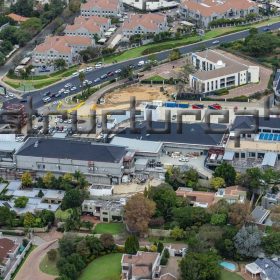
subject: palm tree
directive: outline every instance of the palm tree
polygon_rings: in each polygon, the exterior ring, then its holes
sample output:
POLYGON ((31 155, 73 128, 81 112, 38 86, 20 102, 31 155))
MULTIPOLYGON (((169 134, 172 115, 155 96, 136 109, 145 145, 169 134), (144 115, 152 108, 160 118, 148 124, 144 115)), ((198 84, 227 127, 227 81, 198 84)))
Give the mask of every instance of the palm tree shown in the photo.
POLYGON ((81 85, 82 86, 85 79, 85 73, 84 72, 80 72, 79 74, 79 78, 81 85))

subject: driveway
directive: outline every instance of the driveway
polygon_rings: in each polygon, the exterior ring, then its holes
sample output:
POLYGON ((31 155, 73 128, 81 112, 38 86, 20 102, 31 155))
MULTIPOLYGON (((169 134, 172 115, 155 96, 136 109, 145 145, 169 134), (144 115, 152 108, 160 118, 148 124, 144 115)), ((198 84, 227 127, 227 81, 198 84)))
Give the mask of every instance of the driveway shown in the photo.
POLYGON ((15 280, 28 280, 32 279, 41 280, 53 280, 57 277, 49 275, 48 275, 40 271, 40 270, 39 266, 42 259, 47 252, 48 251, 53 248, 57 248, 57 243, 55 239, 54 241, 48 242, 44 244, 39 246, 33 251, 31 253, 28 257, 23 265, 17 274, 15 278, 15 280))

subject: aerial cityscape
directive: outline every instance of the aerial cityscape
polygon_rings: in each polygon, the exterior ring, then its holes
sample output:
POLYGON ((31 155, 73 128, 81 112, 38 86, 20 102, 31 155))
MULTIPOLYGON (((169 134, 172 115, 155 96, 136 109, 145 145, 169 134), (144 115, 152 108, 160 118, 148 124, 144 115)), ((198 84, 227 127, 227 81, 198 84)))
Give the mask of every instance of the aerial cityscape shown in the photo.
POLYGON ((280 0, 1 0, 0 19, 0 280, 280 280, 280 0))

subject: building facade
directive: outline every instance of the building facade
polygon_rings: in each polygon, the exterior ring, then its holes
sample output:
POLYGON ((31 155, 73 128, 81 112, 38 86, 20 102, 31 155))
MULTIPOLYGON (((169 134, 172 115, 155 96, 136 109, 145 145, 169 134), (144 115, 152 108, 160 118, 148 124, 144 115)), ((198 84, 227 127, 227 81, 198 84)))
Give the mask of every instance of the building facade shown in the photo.
POLYGON ((128 38, 134 35, 155 35, 169 30, 167 19, 166 15, 160 14, 148 13, 150 14, 131 14, 127 20, 123 23, 122 28, 122 32, 124 36, 128 38))
POLYGON ((84 16, 95 16, 112 17, 116 17, 121 14, 123 10, 123 6, 121 1, 117 0, 89 0, 85 3, 81 3, 81 15, 84 16))
POLYGON ((276 72, 275 77, 273 83, 274 97, 275 105, 279 106, 280 104, 280 70, 279 68, 276 72))
POLYGON ((195 93, 206 94, 228 88, 235 87, 243 85, 250 83, 255 83, 259 82, 259 67, 257 66, 246 65, 237 61, 231 59, 227 57, 222 51, 210 50, 200 52, 196 53, 192 53, 191 57, 191 61, 193 65, 197 70, 194 74, 190 74, 190 86, 195 93))
POLYGON ((182 0, 180 7, 180 14, 187 19, 194 22, 200 27, 208 27, 211 22, 215 20, 222 19, 233 19, 244 18, 250 14, 259 14, 259 9, 257 3, 249 0, 224 0, 220 1, 200 0, 196 1, 192 0, 182 0))

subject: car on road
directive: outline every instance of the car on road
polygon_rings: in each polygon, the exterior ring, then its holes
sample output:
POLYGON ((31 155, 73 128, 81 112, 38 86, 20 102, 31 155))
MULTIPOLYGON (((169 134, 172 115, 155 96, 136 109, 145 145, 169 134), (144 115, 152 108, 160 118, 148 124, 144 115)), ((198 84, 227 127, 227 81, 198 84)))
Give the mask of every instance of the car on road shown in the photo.
POLYGON ((62 93, 65 92, 65 89, 63 88, 59 90, 58 93, 62 93))
POLYGON ((122 72, 122 70, 121 69, 117 69, 116 71, 115 69, 115 74, 118 74, 122 72))
POLYGON ((59 91, 59 92, 55 94, 55 96, 56 98, 62 95, 62 92, 59 91))
POLYGON ((69 90, 74 91, 77 89, 74 85, 72 88, 71 86, 71 89, 69 90))
POLYGON ((76 77, 80 74, 78 72, 74 72, 72 75, 74 77, 76 77))
POLYGON ((263 31, 267 32, 271 30, 270 27, 266 26, 268 27, 264 27, 263 30, 263 31))
POLYGON ((67 85, 66 83, 64 87, 67 88, 72 87, 72 84, 71 83, 67 83, 67 85))
POLYGON ((189 162, 189 159, 186 157, 180 157, 179 160, 181 162, 189 162))
POLYGON ((204 107, 204 105, 202 104, 193 104, 192 107, 192 109, 203 109, 204 107))
POLYGON ((95 68, 98 69, 102 68, 102 64, 103 66, 102 62, 99 62, 95 64, 95 68))
POLYGON ((65 94, 69 94, 70 92, 70 90, 65 90, 64 92, 65 94))
POLYGON ((86 67, 86 72, 94 71, 93 70, 94 68, 90 66, 88 67, 86 67))
POLYGON ((14 97, 14 94, 9 92, 8 94, 7 92, 8 97, 14 97))
POLYGON ((96 78, 94 81, 94 83, 96 83, 100 82, 101 79, 100 78, 96 78))
POLYGON ((140 66, 141 66, 145 65, 145 61, 144 60, 140 60, 142 61, 139 61, 137 65, 140 66))
POLYGON ((51 101, 51 97, 47 96, 42 99, 44 103, 47 103, 51 101))
POLYGON ((216 103, 214 104, 208 105, 208 109, 217 110, 221 110, 222 108, 222 106, 220 104, 216 103))
POLYGON ((46 92, 42 95, 46 97, 48 96, 52 93, 49 91, 46 92))
POLYGON ((115 73, 113 72, 109 72, 108 71, 107 76, 110 77, 114 76, 115 73))
POLYGON ((100 78, 103 79, 105 79, 109 76, 107 74, 103 74, 100 78))
POLYGON ((211 43, 213 44, 219 44, 221 42, 218 40, 216 40, 211 43))

